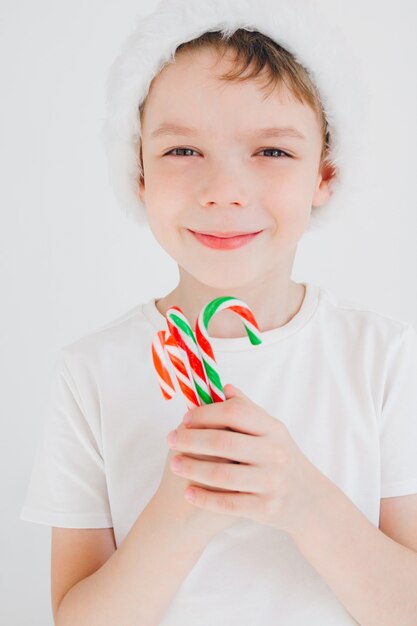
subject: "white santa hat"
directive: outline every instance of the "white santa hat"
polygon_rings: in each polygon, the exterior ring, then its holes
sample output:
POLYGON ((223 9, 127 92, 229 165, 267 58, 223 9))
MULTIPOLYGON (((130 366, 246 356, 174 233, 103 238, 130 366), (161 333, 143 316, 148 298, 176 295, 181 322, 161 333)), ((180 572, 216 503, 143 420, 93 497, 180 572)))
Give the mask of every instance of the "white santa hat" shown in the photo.
POLYGON ((139 19, 110 68, 106 84, 107 110, 102 130, 102 137, 108 161, 109 179, 118 202, 127 215, 140 224, 146 223, 146 210, 138 195, 138 184, 140 173, 139 143, 141 131, 138 107, 147 95, 152 80, 169 61, 178 45, 191 40, 209 30, 217 30, 232 33, 239 28, 258 31, 268 36, 291 53, 308 71, 319 92, 331 139, 329 158, 336 167, 337 174, 331 185, 332 195, 325 205, 313 208, 310 220, 310 229, 350 206, 362 187, 363 145, 368 103, 364 81, 359 70, 358 60, 341 30, 327 20, 325 13, 314 0, 161 0, 153 12, 139 19))

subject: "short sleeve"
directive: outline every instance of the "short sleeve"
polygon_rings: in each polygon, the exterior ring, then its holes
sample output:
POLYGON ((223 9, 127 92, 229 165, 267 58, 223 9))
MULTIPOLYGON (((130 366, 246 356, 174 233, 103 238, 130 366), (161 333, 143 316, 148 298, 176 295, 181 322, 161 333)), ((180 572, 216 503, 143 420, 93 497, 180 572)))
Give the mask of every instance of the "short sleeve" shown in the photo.
POLYGON ((417 493, 417 333, 412 325, 405 323, 400 335, 396 340, 387 363, 384 393, 381 415, 380 432, 381 467, 381 498, 417 493))
POLYGON ((104 528, 113 526, 108 497, 104 463, 97 437, 98 426, 94 418, 83 411, 81 399, 65 358, 65 354, 62 348, 55 361, 49 392, 46 412, 24 503, 20 513, 20 519, 59 527, 78 528, 104 528))

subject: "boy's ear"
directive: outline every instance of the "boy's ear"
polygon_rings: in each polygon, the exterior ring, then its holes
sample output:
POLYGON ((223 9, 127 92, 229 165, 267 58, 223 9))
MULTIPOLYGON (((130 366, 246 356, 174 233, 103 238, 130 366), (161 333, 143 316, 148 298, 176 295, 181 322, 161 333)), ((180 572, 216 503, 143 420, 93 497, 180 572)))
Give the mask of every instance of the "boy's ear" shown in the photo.
POLYGON ((141 175, 139 178, 138 185, 138 195, 140 199, 140 200, 144 205, 144 189, 145 191, 144 179, 141 175))
POLYGON ((140 142, 139 155, 140 163, 140 167, 141 169, 139 173, 138 188, 138 195, 142 204, 145 204, 144 199, 144 185, 143 164, 143 159, 142 142, 140 142))
POLYGON ((321 206, 327 202, 331 195, 331 181, 335 178, 336 174, 336 170, 334 166, 330 162, 326 161, 322 165, 315 193, 312 200, 312 206, 321 206))

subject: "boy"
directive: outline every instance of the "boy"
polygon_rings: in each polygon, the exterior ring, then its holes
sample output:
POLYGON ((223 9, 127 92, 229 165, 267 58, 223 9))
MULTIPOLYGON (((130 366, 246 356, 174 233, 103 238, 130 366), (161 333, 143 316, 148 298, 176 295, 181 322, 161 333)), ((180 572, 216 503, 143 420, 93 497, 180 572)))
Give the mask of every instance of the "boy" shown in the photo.
MULTIPOLYGON (((411 325, 336 299, 313 283, 297 284, 290 279, 296 248, 316 209, 328 204, 337 179, 334 132, 309 75, 290 53, 264 34, 242 28, 225 43, 215 29, 178 48, 175 63, 159 69, 139 107, 141 134, 138 150, 137 192, 156 240, 179 265, 179 283, 171 293, 134 308, 108 326, 63 348, 57 364, 53 399, 23 519, 53 524, 53 601, 57 624, 217 624, 315 624, 412 625, 417 613, 414 583, 417 573, 417 538, 413 522, 417 495, 416 415, 417 335, 411 325), (184 405, 177 396, 166 406, 159 395, 150 360, 150 345, 155 332, 164 327, 167 308, 177 304, 192 323, 204 304, 219 295, 234 295, 251 307, 262 331, 262 345, 251 347, 236 316, 225 310, 210 322, 211 340, 223 378, 237 383, 225 386, 226 402, 198 407, 189 413, 190 423, 177 422, 184 405), (245 70, 238 58, 250 60, 245 70), (191 485, 195 498, 188 502, 191 485)), ((210 2, 164 2, 158 16, 172 27, 170 8, 183 9, 179 31, 189 32, 199 9, 208 23, 211 9, 226 12, 228 19, 257 25, 249 6, 238 4, 210 2)), ((291 4, 283 2, 281 8, 291 22, 291 4)), ((179 39, 174 28, 165 38, 179 39)))

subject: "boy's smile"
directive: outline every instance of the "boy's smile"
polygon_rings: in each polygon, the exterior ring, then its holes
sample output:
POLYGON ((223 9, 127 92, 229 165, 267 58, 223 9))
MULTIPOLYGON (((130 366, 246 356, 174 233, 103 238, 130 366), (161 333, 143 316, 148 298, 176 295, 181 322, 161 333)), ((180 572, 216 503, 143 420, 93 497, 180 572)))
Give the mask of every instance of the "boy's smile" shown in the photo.
POLYGON ((216 234, 218 235, 195 232, 189 229, 191 233, 195 236, 198 241, 210 248, 227 250, 230 249, 234 249, 245 245, 251 241, 263 231, 259 231, 254 233, 239 234, 229 233, 216 234))
MULTIPOLYGON (((224 82, 216 76, 230 67, 231 57, 220 59, 216 51, 205 48, 197 52, 178 54, 175 63, 165 67, 151 84, 142 120, 142 151, 144 178, 139 185, 139 195, 146 208, 149 225, 156 239, 179 266, 180 282, 174 292, 159 302, 161 311, 175 297, 175 305, 197 311, 211 299, 220 295, 233 295, 247 302, 256 313, 259 324, 279 326, 288 315, 288 303, 300 298, 302 286, 291 282, 290 277, 297 244, 308 225, 312 205, 322 205, 329 197, 329 171, 319 171, 322 143, 319 122, 313 109, 295 99, 285 86, 266 95, 259 78, 241 82, 224 82), (252 236, 227 238, 237 233, 260 233, 252 236)), ((222 335, 221 321, 212 321, 222 335)), ((242 331, 236 319, 236 331, 242 336, 242 331)))

